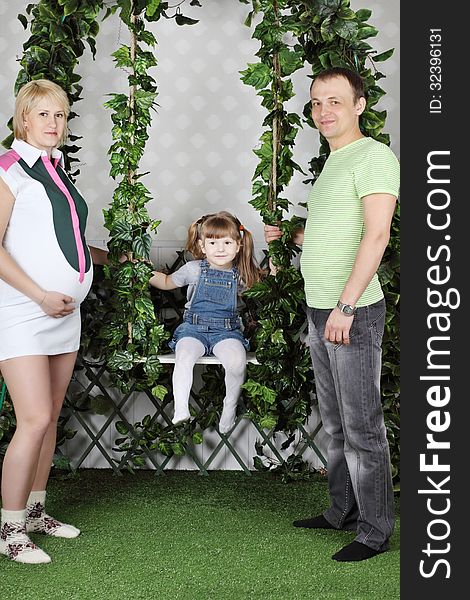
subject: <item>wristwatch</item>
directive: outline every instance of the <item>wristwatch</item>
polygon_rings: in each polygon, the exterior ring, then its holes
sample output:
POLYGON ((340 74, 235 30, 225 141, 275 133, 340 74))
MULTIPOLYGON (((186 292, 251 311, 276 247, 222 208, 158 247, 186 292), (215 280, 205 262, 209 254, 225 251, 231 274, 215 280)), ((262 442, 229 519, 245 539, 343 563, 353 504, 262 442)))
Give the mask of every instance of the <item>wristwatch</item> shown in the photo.
POLYGON ((340 301, 337 302, 337 307, 344 315, 348 316, 352 316, 356 313, 356 308, 348 304, 345 304, 340 301))

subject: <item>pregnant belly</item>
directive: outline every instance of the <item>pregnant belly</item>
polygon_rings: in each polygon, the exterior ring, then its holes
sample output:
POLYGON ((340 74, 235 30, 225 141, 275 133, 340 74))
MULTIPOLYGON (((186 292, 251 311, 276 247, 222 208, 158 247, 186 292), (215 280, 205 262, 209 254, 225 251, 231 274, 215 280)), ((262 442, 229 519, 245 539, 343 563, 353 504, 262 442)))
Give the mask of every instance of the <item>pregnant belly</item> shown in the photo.
MULTIPOLYGON (((49 268, 47 270, 43 268, 37 269, 34 274, 33 270, 29 271, 23 268, 32 279, 42 288, 47 291, 54 291, 62 293, 72 297, 77 306, 81 304, 90 290, 93 278, 93 266, 91 265, 89 269, 85 274, 82 282, 79 281, 79 273, 67 264, 61 261, 59 265, 49 263, 49 268)), ((0 279, 0 304, 4 306, 9 306, 23 303, 28 301, 25 296, 17 290, 0 279)))
POLYGON ((35 280, 44 290, 59 292, 71 296, 77 305, 82 303, 89 291, 93 280, 93 268, 91 264, 89 271, 85 273, 82 283, 79 280, 79 273, 71 268, 39 275, 35 280))

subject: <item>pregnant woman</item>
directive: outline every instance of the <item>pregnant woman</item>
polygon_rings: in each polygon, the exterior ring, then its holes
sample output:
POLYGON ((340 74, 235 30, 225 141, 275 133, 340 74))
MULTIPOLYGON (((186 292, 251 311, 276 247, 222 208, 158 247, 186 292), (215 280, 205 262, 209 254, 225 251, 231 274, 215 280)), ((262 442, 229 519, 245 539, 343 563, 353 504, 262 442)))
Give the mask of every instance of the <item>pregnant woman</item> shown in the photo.
POLYGON ((63 170, 62 153, 56 148, 64 144, 67 134, 67 119, 70 109, 66 93, 57 84, 42 79, 24 84, 17 96, 13 121, 15 139, 11 149, 0 157, 0 370, 9 391, 14 406, 17 428, 4 457, 1 488, 2 502, 0 539, 0 553, 19 563, 50 563, 50 557, 30 540, 28 533, 33 532, 67 538, 76 537, 80 532, 77 528, 60 522, 45 513, 46 487, 55 447, 57 422, 68 385, 72 375, 80 340, 80 304, 85 298, 91 286, 93 274, 92 260, 84 236, 87 214, 86 203, 63 170))

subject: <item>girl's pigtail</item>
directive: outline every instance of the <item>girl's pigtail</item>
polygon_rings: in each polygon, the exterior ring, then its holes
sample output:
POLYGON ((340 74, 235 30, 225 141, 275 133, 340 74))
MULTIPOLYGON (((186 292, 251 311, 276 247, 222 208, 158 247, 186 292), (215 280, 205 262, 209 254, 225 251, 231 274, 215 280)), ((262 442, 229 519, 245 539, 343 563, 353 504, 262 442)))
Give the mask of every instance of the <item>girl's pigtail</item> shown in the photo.
POLYGON ((240 228, 240 232, 242 240, 238 255, 237 266, 242 280, 245 284, 247 289, 251 288, 256 283, 260 280, 260 276, 261 274, 260 269, 255 260, 254 255, 254 244, 252 234, 245 228, 241 224, 240 228))
POLYGON ((203 258, 203 256, 199 243, 198 244, 200 237, 199 233, 200 227, 200 218, 199 220, 191 224, 188 230, 188 235, 185 249, 188 251, 197 259, 203 258))

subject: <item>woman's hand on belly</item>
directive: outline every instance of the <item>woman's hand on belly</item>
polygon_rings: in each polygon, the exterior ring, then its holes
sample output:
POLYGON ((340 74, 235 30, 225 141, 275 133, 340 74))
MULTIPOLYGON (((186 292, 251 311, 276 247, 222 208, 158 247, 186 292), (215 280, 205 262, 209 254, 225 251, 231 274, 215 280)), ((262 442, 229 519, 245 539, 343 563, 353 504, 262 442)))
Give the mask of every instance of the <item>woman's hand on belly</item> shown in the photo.
POLYGON ((74 303, 75 301, 72 297, 55 291, 46 291, 43 299, 39 306, 47 315, 58 318, 66 316, 74 311, 76 307, 74 303))

